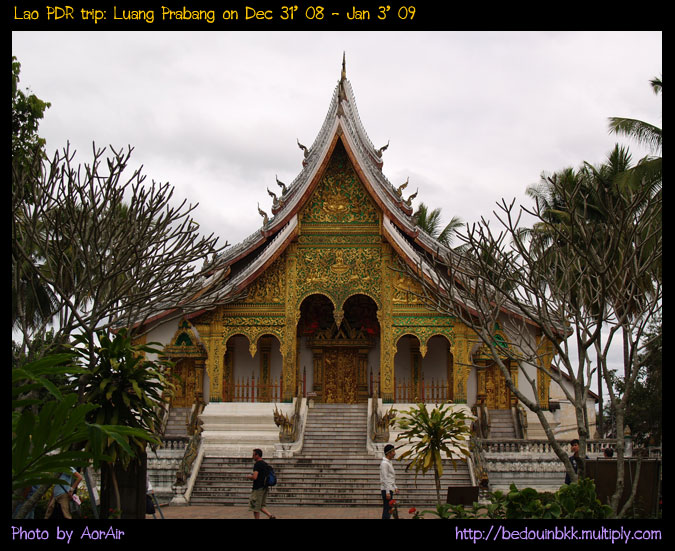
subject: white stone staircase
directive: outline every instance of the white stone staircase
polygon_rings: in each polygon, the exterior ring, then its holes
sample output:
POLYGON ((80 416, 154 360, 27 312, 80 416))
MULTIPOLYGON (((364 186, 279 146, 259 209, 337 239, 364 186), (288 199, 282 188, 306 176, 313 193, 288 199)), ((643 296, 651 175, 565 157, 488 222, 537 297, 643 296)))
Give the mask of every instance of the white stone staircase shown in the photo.
POLYGON ((495 409, 488 411, 489 417, 489 439, 517 439, 511 409, 495 409))
POLYGON ((184 437, 188 437, 188 428, 191 412, 191 407, 170 407, 169 414, 164 433, 166 438, 184 437))
MULTIPOLYGON (((381 458, 368 454, 366 447, 367 427, 367 404, 318 404, 308 410, 302 451, 291 458, 263 458, 273 466, 278 478, 278 485, 270 490, 269 505, 354 506, 381 506, 379 471, 381 458)), ((247 505, 252 483, 244 477, 252 471, 253 463, 251 458, 218 457, 211 455, 203 459, 190 500, 191 505, 247 505)), ((401 507, 433 506, 436 501, 434 477, 431 471, 425 475, 419 474, 416 481, 414 472, 405 472, 405 464, 394 461, 400 493, 398 499, 401 507)), ((454 470, 450 461, 444 461, 444 472, 441 483, 443 501, 449 485, 471 485, 471 477, 466 463, 457 460, 457 471, 454 470)))

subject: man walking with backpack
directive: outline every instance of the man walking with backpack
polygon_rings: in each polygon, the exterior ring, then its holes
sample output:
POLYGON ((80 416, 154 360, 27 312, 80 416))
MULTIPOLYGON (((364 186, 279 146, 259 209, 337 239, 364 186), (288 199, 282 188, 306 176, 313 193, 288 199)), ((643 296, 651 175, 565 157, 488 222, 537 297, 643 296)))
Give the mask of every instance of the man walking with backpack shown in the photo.
POLYGON ((268 518, 272 519, 277 518, 265 508, 269 487, 267 483, 267 476, 271 468, 262 458, 263 452, 259 449, 254 449, 252 457, 254 463, 253 472, 246 477, 254 482, 252 488, 249 505, 249 510, 253 511, 255 520, 260 518, 260 512, 263 512, 268 518))

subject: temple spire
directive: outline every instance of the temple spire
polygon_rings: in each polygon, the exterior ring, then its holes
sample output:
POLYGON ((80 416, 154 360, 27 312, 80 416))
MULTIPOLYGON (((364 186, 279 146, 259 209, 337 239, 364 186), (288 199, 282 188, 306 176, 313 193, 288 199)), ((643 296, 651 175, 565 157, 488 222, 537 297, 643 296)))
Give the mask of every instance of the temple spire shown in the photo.
POLYGON ((341 78, 338 84, 339 88, 339 96, 338 113, 337 111, 338 116, 343 116, 344 112, 341 103, 347 100, 347 95, 345 91, 346 71, 346 55, 343 50, 343 58, 342 63, 341 78))

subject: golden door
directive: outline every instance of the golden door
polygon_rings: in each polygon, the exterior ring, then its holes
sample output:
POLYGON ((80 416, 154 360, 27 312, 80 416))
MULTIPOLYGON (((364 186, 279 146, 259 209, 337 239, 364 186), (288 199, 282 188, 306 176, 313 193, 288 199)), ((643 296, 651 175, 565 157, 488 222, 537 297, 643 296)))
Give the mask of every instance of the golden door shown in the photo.
POLYGON ((511 401, 511 394, 503 374, 499 367, 495 363, 486 369, 485 377, 485 383, 486 405, 488 409, 509 409, 511 401))
POLYGON ((172 369, 172 375, 171 382, 175 385, 171 402, 172 407, 189 407, 194 404, 200 379, 198 371, 195 367, 193 360, 180 360, 172 369))
POLYGON ((324 377, 323 391, 325 403, 357 403, 358 399, 358 375, 359 355, 358 350, 346 348, 329 348, 324 350, 324 367, 323 371, 324 377))

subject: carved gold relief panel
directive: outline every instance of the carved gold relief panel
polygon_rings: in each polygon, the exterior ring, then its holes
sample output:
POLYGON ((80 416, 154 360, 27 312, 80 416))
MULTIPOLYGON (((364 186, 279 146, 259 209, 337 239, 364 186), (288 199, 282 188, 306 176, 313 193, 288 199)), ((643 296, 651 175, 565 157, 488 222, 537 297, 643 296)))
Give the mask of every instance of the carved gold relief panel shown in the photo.
POLYGON ((336 305, 341 305, 351 294, 362 293, 371 296, 379 306, 381 302, 380 297, 381 275, 380 269, 381 259, 381 247, 359 247, 345 248, 325 247, 299 248, 297 267, 297 292, 300 299, 314 293, 323 293, 333 298, 336 305))
POLYGON ((197 368, 196 364, 194 359, 185 359, 177 362, 171 371, 172 381, 175 386, 171 402, 172 407, 191 407, 195 402, 197 395, 201 393, 203 381, 203 370, 197 368))
POLYGON ((399 305, 424 304, 423 300, 418 297, 423 294, 423 291, 421 285, 403 273, 398 272, 394 272, 392 279, 393 287, 393 303, 399 305))
POLYGON ((267 303, 280 304, 284 302, 285 298, 285 266, 286 264, 285 255, 281 255, 267 270, 248 286, 247 290, 246 303, 267 303))
POLYGON ((324 174, 307 206, 301 216, 301 224, 323 224, 330 223, 350 224, 354 223, 363 224, 379 224, 379 215, 372 200, 361 183, 341 143, 337 144, 324 174))
POLYGON ((489 366, 480 370, 485 373, 481 373, 485 378, 479 377, 479 385, 478 392, 480 401, 481 395, 484 395, 485 406, 489 409, 508 409, 511 405, 511 393, 506 383, 506 380, 499 367, 494 363, 489 366), (485 385, 481 390, 481 383, 485 385))

